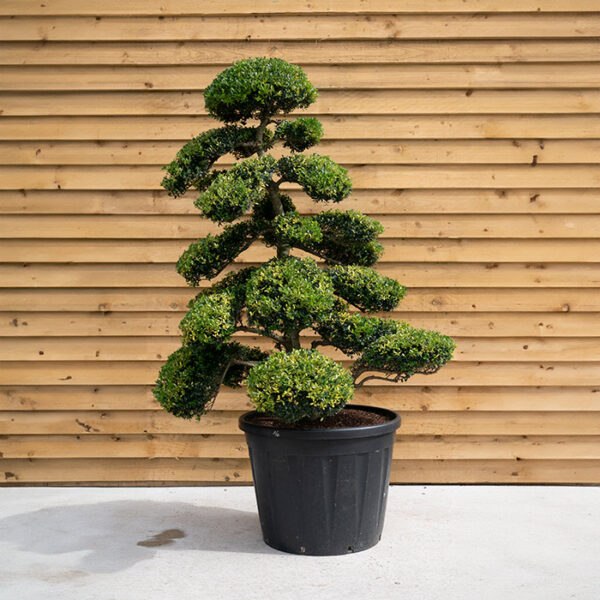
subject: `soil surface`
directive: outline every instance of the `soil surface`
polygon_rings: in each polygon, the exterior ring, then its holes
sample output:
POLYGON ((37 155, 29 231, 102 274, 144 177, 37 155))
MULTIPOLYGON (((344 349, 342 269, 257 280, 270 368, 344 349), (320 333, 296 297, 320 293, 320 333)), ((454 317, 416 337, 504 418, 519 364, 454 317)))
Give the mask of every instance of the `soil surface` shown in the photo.
POLYGON ((251 422, 261 425, 269 426, 280 429, 297 429, 301 430, 310 429, 332 429, 354 427, 360 427, 385 423, 389 421, 387 417, 377 413, 358 409, 345 408, 338 414, 319 420, 303 420, 296 423, 286 423, 275 417, 268 415, 257 415, 252 418, 251 422))

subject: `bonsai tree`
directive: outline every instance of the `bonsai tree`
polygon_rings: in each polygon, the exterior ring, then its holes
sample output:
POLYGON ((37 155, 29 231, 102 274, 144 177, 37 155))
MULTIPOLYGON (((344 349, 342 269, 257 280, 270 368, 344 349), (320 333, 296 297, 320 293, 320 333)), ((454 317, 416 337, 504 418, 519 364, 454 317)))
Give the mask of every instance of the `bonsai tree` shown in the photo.
POLYGON ((441 333, 414 328, 407 323, 370 314, 395 309, 407 290, 394 280, 372 269, 384 250, 377 238, 384 229, 379 222, 357 211, 332 208, 310 216, 300 214, 290 196, 280 191, 283 183, 297 184, 314 202, 332 206, 349 196, 352 186, 346 170, 326 156, 304 152, 318 143, 323 135, 322 123, 314 117, 282 118, 289 112, 309 106, 319 95, 300 67, 275 58, 251 58, 240 60, 219 74, 203 93, 208 114, 224 123, 222 127, 208 130, 184 145, 170 164, 161 185, 175 198, 192 188, 200 192, 195 204, 206 218, 223 226, 219 235, 209 235, 191 244, 177 262, 177 270, 192 287, 218 276, 255 241, 273 248, 274 257, 263 264, 230 271, 211 286, 203 289, 188 305, 189 310, 181 322, 182 347, 173 353, 162 368, 153 395, 166 410, 179 417, 198 418, 210 409, 221 386, 237 387, 246 381, 248 394, 257 411, 271 414, 287 423, 321 419, 339 412, 367 380, 404 381, 416 373, 432 374, 453 357, 454 341, 441 333), (267 337, 274 344, 271 353, 231 340, 236 331, 267 337), (350 370, 320 353, 318 346, 331 345, 355 360, 350 370), (215 169, 213 163, 228 153, 239 159, 229 170, 215 169), (306 329, 319 334, 309 347, 302 347, 300 335, 306 329), (267 152, 280 142, 290 153, 278 159, 267 152))

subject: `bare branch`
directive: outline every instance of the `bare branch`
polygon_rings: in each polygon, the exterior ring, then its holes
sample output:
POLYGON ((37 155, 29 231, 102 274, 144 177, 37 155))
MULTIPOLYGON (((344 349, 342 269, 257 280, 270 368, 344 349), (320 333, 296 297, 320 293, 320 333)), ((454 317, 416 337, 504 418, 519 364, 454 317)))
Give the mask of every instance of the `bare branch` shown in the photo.
POLYGON ((331 345, 326 342, 326 341, 322 339, 319 339, 312 342, 311 343, 311 348, 313 348, 313 349, 319 346, 331 345))
POLYGON ((275 341, 280 344, 285 344, 286 339, 282 336, 256 328, 248 326, 241 325, 236 328, 237 331, 242 331, 252 333, 273 339, 275 341))
POLYGON ((242 365, 250 367, 253 367, 257 365, 261 361, 247 361, 236 359, 232 359, 229 364, 228 367, 232 365, 242 365))
POLYGON ((291 245, 300 250, 302 250, 312 254, 322 259, 328 263, 338 265, 344 265, 344 263, 331 258, 324 255, 324 254, 320 253, 315 249, 308 246, 305 246, 299 243, 295 242, 291 245))
POLYGON ((392 383, 396 383, 400 381, 405 381, 413 374, 433 374, 440 370, 441 365, 433 367, 424 367, 416 372, 409 375, 386 369, 367 365, 353 370, 355 387, 362 387, 366 381, 376 379, 392 383), (359 382, 357 382, 358 379, 364 372, 379 371, 388 375, 389 376, 375 375, 368 375, 359 382))

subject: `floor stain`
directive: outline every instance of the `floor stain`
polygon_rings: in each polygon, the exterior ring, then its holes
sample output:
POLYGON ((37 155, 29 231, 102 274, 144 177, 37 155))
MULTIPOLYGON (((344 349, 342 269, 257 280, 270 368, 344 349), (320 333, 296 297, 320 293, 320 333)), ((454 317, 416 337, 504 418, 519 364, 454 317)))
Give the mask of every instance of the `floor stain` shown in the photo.
POLYGON ((150 547, 157 547, 172 544, 175 539, 179 539, 185 537, 185 533, 179 529, 168 529, 145 540, 137 542, 137 546, 150 547))

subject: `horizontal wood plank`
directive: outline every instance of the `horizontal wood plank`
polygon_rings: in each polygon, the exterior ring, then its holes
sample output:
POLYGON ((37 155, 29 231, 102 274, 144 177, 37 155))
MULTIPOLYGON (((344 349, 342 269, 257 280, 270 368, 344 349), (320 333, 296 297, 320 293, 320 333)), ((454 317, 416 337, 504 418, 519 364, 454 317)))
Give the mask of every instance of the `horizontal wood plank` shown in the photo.
POLYGON ((204 17, 187 16, 126 18, 122 17, 17 17, 0 17, 0 40, 5 41, 221 41, 250 39, 257 40, 306 40, 435 39, 528 38, 586 38, 600 36, 600 13, 573 13, 567 18, 560 13, 486 14, 479 13, 446 15, 435 13, 430 15, 421 14, 383 15, 326 15, 314 16, 266 15, 260 19, 223 15, 204 17))
MULTIPOLYGON (((317 115, 323 124, 326 139, 464 139, 596 139, 600 138, 600 122, 595 115, 533 115, 523 114, 506 116, 492 115, 455 115, 447 116, 425 115, 410 116, 354 115, 347 116, 317 115)), ((205 130, 215 126, 215 121, 203 116, 69 116, 59 117, 14 117, 0 119, 0 140, 187 140, 205 130)))
MULTIPOLYGON (((389 214, 399 215, 416 214, 531 214, 597 214, 600 203, 600 189, 533 189, 494 190, 484 189, 404 189, 354 190, 341 207, 345 209, 354 209, 370 215, 389 214)), ((177 199, 170 197, 163 191, 116 191, 74 190, 22 190, 0 191, 0 212, 6 214, 26 214, 31 216, 41 214, 80 215, 177 215, 188 214, 198 216, 198 210, 193 204, 192 195, 177 199)), ((290 195, 299 211, 305 214, 319 212, 323 209, 299 191, 290 190, 290 195)))
MULTIPOLYGON (((4 483, 56 483, 97 484, 137 482, 141 480, 148 482, 166 484, 247 483, 252 481, 249 461, 238 459, 182 459, 177 461, 157 458, 152 460, 139 459, 7 459, 3 464, 4 483)), ((600 481, 600 461, 590 460, 534 460, 521 461, 511 460, 397 460, 392 462, 391 483, 457 483, 596 484, 600 481)))
MULTIPOLYGON (((594 164, 600 161, 600 140, 485 140, 470 141, 462 140, 447 140, 355 141, 330 141, 319 144, 319 153, 328 155, 336 162, 348 164, 389 164, 392 156, 395 164, 522 164, 594 164)), ((0 162, 5 165, 153 165, 159 168, 172 160, 183 144, 178 142, 132 142, 36 142, 4 143, 0 148, 0 162)), ((218 168, 229 168, 234 162, 233 157, 228 156, 216 162, 218 168)), ((285 154, 280 147, 276 147, 269 153, 278 158, 285 154)))
MULTIPOLYGON (((543 261, 550 256, 557 262, 575 263, 594 263, 600 255, 600 240, 587 239, 581 240, 570 239, 566 240, 548 239, 526 240, 522 239, 492 240, 468 239, 382 239, 384 251, 378 264, 400 261, 420 263, 437 262, 480 262, 491 263, 496 260, 504 262, 543 261)), ((0 262, 17 263, 47 263, 70 262, 76 258, 78 263, 174 263, 193 240, 113 240, 4 239, 0 245, 0 262)), ((274 254, 274 250, 255 244, 238 258, 239 263, 254 263, 270 259, 274 254)))
POLYGON ((218 0, 206 0, 200 3, 194 0, 131 0, 126 3, 116 0, 47 0, 42 4, 37 0, 4 0, 0 10, 0 15, 79 16, 83 15, 124 16, 141 16, 156 15, 167 16, 190 15, 244 15, 267 14, 358 14, 405 13, 518 12, 588 12, 598 11, 598 7, 593 0, 575 0, 568 4, 561 0, 509 0, 499 3, 495 0, 405 0, 401 3, 384 0, 370 0, 367 4, 362 0, 323 0, 301 3, 291 0, 279 0, 276 4, 268 0, 239 0, 234 3, 218 0))
MULTIPOLYGON (((600 296, 595 289, 573 288, 528 289, 494 288, 485 289, 479 288, 412 288, 400 304, 403 311, 420 311, 431 313, 452 311, 472 313, 486 312, 515 313, 538 311, 554 313, 600 312, 600 296)), ((57 289, 47 288, 41 293, 36 288, 26 289, 2 289, 0 296, 0 311, 19 311, 18 317, 24 318, 32 312, 66 312, 75 311, 108 313, 113 311, 128 313, 156 311, 161 312, 179 312, 185 310, 188 302, 197 292, 189 287, 169 288, 135 288, 126 287, 118 289, 109 288, 79 289, 57 289)), ((571 318, 569 322, 574 323, 577 319, 571 318)))
MULTIPOLYGON (((533 115, 548 115, 558 119, 561 115, 592 114, 600 111, 600 92, 596 90, 567 91, 563 90, 490 90, 473 88, 504 87, 494 80, 480 85, 469 79, 461 80, 457 73, 448 73, 444 82, 432 81, 431 88, 468 88, 462 91, 458 90, 407 91, 402 90, 360 91, 324 91, 314 105, 304 113, 321 117, 341 115, 359 116, 368 119, 398 115, 460 115, 500 115, 527 113, 533 115)), ((203 96, 192 91, 157 91, 103 92, 42 92, 28 93, 6 92, 0 94, 0 108, 5 116, 10 117, 139 116, 151 115, 176 117, 187 116, 207 119, 203 96)), ((401 73, 397 77, 407 88, 424 87, 422 73, 416 73, 413 80, 401 73)), ((360 82, 353 73, 340 74, 340 82, 353 81, 354 87, 361 88, 360 82)), ((538 83, 555 87, 581 87, 579 82, 554 82, 538 83)), ((537 87, 526 72, 522 79, 528 88, 537 87)), ((503 86, 511 88, 519 87, 515 81, 509 80, 503 86)), ((155 84, 146 80, 139 87, 154 88, 155 84)), ((326 136, 333 136, 334 128, 325 128, 326 136)), ((562 72, 560 66, 554 65, 551 73, 562 72)), ((595 72, 600 72, 600 62, 592 65, 595 72)), ((584 72, 580 79, 589 79, 584 72)), ((392 82, 385 87, 394 87, 392 82)), ((367 82, 361 87, 370 87, 367 82)), ((547 134, 538 137, 553 137, 547 134)))
MULTIPOLYGON (((0 360, 12 361, 17 360, 35 362, 74 360, 81 361, 145 361, 165 358, 181 346, 179 336, 145 337, 104 337, 5 338, 0 340, 0 360)), ((565 361, 600 362, 600 337, 573 338, 551 337, 543 339, 527 337, 496 337, 492 338, 466 337, 455 337, 456 347, 453 361, 548 361, 558 362, 565 361)), ((273 349, 272 340, 251 336, 235 336, 238 341, 267 350, 273 349)), ((331 347, 321 348, 321 353, 341 361, 345 355, 331 347)), ((307 335, 300 339, 303 346, 309 346, 316 337, 307 335)))
MULTIPOLYGON (((159 434, 127 435, 35 435, 17 435, 0 441, 0 449, 4 459, 27 458, 108 458, 169 458, 178 460, 184 458, 248 458, 247 446, 243 435, 219 435, 159 434)), ((445 436, 410 435, 398 434, 392 457, 397 460, 498 460, 527 460, 532 459, 557 460, 600 460, 600 436, 481 436, 445 436)))
MULTIPOLYGON (((175 312, 114 312, 106 305, 96 306, 96 312, 6 312, 0 313, 0 335, 12 337, 117 336, 178 336, 178 326, 186 309, 184 304, 175 312)), ((533 312, 513 313, 509 312, 491 313, 407 312, 394 311, 384 316, 406 320, 416 327, 431 329, 442 329, 447 335, 490 337, 600 337, 600 323, 597 312, 564 312, 545 313, 533 312)))
MULTIPOLYGON (((386 263, 378 270, 384 275, 395 278, 408 287, 473 287, 477 288, 494 287, 520 287, 524 288, 573 287, 600 288, 600 269, 597 263, 574 264, 569 263, 440 263, 386 263)), ((182 277, 173 269, 173 264, 124 264, 120 263, 106 264, 24 264, 0 264, 0 279, 4 287, 24 287, 47 288, 72 287, 131 287, 152 288, 182 286, 182 277)))
MULTIPOLYGON (((408 112, 421 98, 420 113, 483 112, 598 112, 598 91, 585 89, 600 86, 599 62, 573 62, 566 66, 560 63, 444 64, 305 65, 304 69, 311 82, 322 91, 317 101, 308 109, 310 113, 325 114, 408 112), (546 89, 530 91, 535 88, 578 88, 572 93, 546 89), (465 88, 471 92, 438 92, 437 90, 465 88), (480 91, 490 88, 508 90, 504 93, 480 91), (429 93, 404 91, 415 89, 427 89, 429 93), (365 90, 353 93, 331 90, 365 90), (502 98, 506 98, 506 109, 502 110, 502 98), (525 92, 511 91, 519 88, 530 90, 525 92)), ((164 92, 203 91, 221 70, 221 66, 186 65, 152 66, 81 66, 0 66, 0 91, 14 93, 3 95, 0 100, 6 114, 107 114, 103 113, 82 113, 83 105, 101 105, 100 109, 116 111, 120 100, 124 111, 178 114, 205 114, 203 96, 164 92), (73 94, 66 91, 105 91, 101 94, 73 94), (48 112, 37 112, 46 103, 48 112), (36 92, 23 96, 13 92, 36 92), (47 91, 62 92, 55 94, 42 94, 47 91)))
MULTIPOLYGON (((360 166, 347 165, 349 174, 356 189, 421 188, 520 188, 531 186, 542 188, 600 188, 600 165, 538 165, 534 167, 527 165, 369 165, 360 166)), ((155 167, 129 166, 67 166, 63 167, 41 166, 0 166, 0 186, 6 190, 33 189, 117 189, 158 190, 165 173, 155 167)), ((280 187, 285 190, 296 185, 285 184, 280 187)))
MULTIPOLYGON (((422 63, 427 64, 541 62, 587 62, 600 60, 600 43, 596 38, 582 39, 547 39, 539 41, 534 39, 502 40, 446 40, 443 44, 433 41, 387 39, 383 40, 319 40, 309 43, 292 40, 285 41, 195 42, 97 42, 90 44, 83 42, 0 42, 0 65, 130 65, 143 66, 166 65, 212 65, 229 66, 232 62, 251 56, 262 56, 282 58, 292 63, 309 65, 324 64, 385 64, 422 63)), ((2 3, 0 10, 7 4, 2 3)))
MULTIPOLYGON (((215 411, 203 416, 200 421, 179 419, 161 410, 148 411, 96 411, 74 412, 65 411, 33 412, 18 411, 14 412, 0 412, 0 431, 2 435, 69 434, 85 436, 133 434, 197 434, 232 435, 239 434, 238 420, 241 413, 233 411, 215 411)), ((401 412, 402 420, 400 435, 568 435, 577 436, 600 435, 600 412, 481 412, 467 412, 463 413, 416 411, 412 412, 401 412)))
MULTIPOLYGON (((478 386, 461 387, 455 386, 403 386, 401 390, 388 386, 373 385, 356 389, 353 402, 363 405, 375 405, 399 411, 450 411, 463 412, 467 411, 508 412, 600 411, 599 386, 533 386, 496 386, 492 387, 478 386)), ((152 385, 118 385, 84 386, 28 385, 30 386, 0 386, 0 411, 87 411, 92 410, 107 411, 158 410, 159 406, 152 394, 152 385)), ((224 388, 219 395, 216 406, 221 411, 249 411, 252 407, 244 388, 234 389, 224 388)))
MULTIPOLYGON (((396 239, 452 239, 456 238, 529 240, 533 238, 544 239, 595 239, 600 226, 600 216, 596 215, 466 215, 444 215, 424 214, 420 215, 383 215, 375 217, 385 228, 380 238, 389 243, 403 244, 396 239)), ((177 239, 184 249, 190 241, 211 234, 218 234, 222 228, 197 213, 187 216, 155 216, 151 215, 133 216, 103 216, 73 215, 67 220, 62 216, 48 215, 38 216, 6 215, 0 221, 0 237, 11 239, 49 239, 64 238, 81 239, 160 240, 177 239)), ((239 260, 249 262, 243 257, 252 256, 253 252, 273 252, 269 250, 252 250, 241 255, 239 260)), ((522 241, 513 241, 516 248, 522 241)), ((171 262, 166 256, 162 262, 171 262)), ((553 255, 547 255, 546 259, 551 259, 553 255)), ((495 260, 502 259, 500 254, 495 260)))
MULTIPOLYGON (((434 375, 415 375, 403 386, 444 385, 513 385, 517 386, 532 385, 586 386, 595 386, 600 384, 600 363, 588 362, 584 363, 556 362, 457 362, 450 362, 444 369, 434 375)), ((149 385, 155 382, 160 368, 164 361, 131 362, 125 361, 114 362, 110 361, 96 363, 55 361, 37 364, 35 370, 27 363, 15 361, 5 361, 0 376, 0 385, 140 385, 149 385)))

